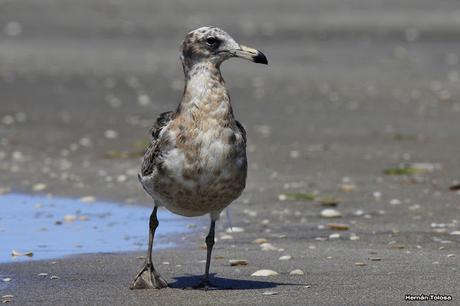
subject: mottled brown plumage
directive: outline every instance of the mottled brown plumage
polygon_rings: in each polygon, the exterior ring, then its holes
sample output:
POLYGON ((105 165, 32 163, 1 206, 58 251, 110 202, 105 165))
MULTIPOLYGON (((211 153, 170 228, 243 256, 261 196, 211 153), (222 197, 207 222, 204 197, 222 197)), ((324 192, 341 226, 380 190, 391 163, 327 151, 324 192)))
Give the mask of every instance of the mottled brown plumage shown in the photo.
MULTIPOLYGON (((233 57, 240 57, 261 63, 267 63, 265 56, 260 51, 239 45, 223 30, 213 27, 204 27, 188 33, 181 47, 182 54, 181 58, 185 76, 185 86, 182 99, 176 111, 161 114, 151 130, 152 136, 151 143, 145 154, 139 175, 139 179, 144 189, 155 201, 155 220, 157 207, 162 206, 177 214, 185 216, 199 216, 209 213, 211 217, 211 229, 207 239, 208 256, 204 281, 207 286, 211 249, 214 242, 214 225, 222 210, 238 197, 245 187, 247 169, 246 146, 246 133, 242 125, 234 117, 227 89, 220 71, 220 64, 227 59, 233 57)), ((133 288, 148 287, 162 288, 164 282, 152 266, 150 253, 151 244, 149 244, 149 255, 143 269, 137 276, 133 284, 133 288)), ((151 220, 151 234, 156 229, 151 220)))

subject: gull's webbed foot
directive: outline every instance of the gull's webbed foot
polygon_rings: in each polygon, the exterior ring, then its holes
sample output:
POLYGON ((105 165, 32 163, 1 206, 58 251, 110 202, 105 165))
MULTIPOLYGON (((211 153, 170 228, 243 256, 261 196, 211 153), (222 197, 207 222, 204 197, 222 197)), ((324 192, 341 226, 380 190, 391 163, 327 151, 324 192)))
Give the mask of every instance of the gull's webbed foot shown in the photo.
POLYGON ((131 289, 160 289, 165 288, 168 286, 167 282, 163 279, 159 273, 154 269, 152 264, 145 263, 143 267, 136 276, 130 288, 131 289))

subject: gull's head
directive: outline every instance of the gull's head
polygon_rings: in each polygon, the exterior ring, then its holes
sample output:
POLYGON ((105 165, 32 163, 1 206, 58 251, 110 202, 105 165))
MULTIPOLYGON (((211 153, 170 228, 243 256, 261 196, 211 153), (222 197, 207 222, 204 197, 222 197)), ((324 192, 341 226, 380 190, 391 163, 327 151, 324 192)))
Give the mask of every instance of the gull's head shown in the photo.
POLYGON ((189 68, 198 63, 205 62, 214 63, 217 67, 224 61, 233 57, 237 57, 249 60, 256 63, 268 64, 267 59, 263 53, 258 50, 239 44, 226 32, 216 27, 206 26, 208 27, 202 27, 188 33, 185 38, 181 46, 181 59, 184 66, 185 67, 189 68))

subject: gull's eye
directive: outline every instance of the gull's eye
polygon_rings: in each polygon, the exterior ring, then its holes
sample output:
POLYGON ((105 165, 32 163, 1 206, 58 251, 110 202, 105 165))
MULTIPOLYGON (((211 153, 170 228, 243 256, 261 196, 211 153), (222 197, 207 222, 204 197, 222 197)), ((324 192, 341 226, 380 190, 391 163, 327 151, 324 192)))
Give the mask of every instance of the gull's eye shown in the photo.
POLYGON ((209 37, 206 39, 206 43, 211 46, 213 46, 217 43, 217 39, 214 37, 209 37))

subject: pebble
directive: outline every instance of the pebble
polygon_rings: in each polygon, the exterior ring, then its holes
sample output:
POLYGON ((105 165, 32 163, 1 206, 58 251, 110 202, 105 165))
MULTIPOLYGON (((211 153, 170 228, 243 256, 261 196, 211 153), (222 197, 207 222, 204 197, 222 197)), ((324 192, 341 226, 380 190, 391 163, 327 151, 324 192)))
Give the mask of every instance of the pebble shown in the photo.
POLYGON ((33 190, 36 191, 41 191, 47 188, 47 185, 42 183, 37 183, 39 184, 35 184, 33 187, 33 190))
POLYGON ((453 231, 449 233, 451 234, 449 235, 460 235, 460 231, 453 231))
POLYGON ((41 277, 45 277, 48 276, 48 273, 38 273, 40 274, 36 274, 41 277))
POLYGON ((291 260, 292 258, 292 256, 290 255, 284 255, 280 257, 279 256, 279 260, 291 260))
POLYGON ((275 271, 267 269, 261 269, 263 270, 259 270, 251 274, 251 276, 265 277, 270 276, 275 276, 279 274, 275 271))
POLYGON ((274 251, 278 249, 271 244, 269 243, 262 243, 260 246, 262 251, 274 251))
POLYGON ((448 254, 447 257, 450 258, 455 257, 455 254, 448 254))
POLYGON ((366 266, 367 264, 363 262, 355 262, 354 265, 357 266, 366 266))
POLYGON ((49 278, 52 280, 58 279, 61 277, 55 276, 57 275, 53 275, 49 278))
POLYGON ((2 281, 5 282, 10 282, 12 279, 8 277, 7 278, 3 278, 2 281))
POLYGON ((244 266, 248 265, 248 261, 243 259, 231 259, 229 260, 230 266, 244 266))
POLYGON ((350 226, 346 224, 334 223, 331 223, 327 224, 328 228, 332 230, 336 230, 341 231, 349 230, 350 226))
POLYGON ((293 275, 304 275, 304 272, 300 269, 296 269, 292 271, 288 274, 293 275))
POLYGON ((272 291, 266 291, 261 294, 263 295, 269 296, 274 295, 278 295, 278 292, 272 291))
POLYGON ((225 231, 228 233, 237 233, 244 232, 244 229, 240 227, 233 227, 229 228, 225 231))
POLYGON ((264 238, 260 238, 256 239, 252 242, 256 244, 261 244, 269 242, 268 241, 268 240, 264 238))
POLYGON ((334 209, 323 209, 321 212, 321 216, 325 218, 337 218, 342 216, 341 214, 338 210, 334 209))
POLYGON ((334 233, 329 235, 329 239, 337 239, 341 237, 341 235, 337 233, 334 233))

